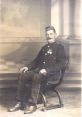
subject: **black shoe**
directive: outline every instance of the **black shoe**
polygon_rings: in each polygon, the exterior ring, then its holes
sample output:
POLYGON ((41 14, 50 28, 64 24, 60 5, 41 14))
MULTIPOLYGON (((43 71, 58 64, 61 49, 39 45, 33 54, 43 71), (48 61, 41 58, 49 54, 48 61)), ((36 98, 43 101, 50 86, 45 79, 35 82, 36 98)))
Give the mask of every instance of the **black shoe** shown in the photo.
POLYGON ((19 101, 15 106, 7 110, 10 112, 13 112, 18 110, 21 109, 21 103, 19 101))
POLYGON ((24 114, 30 114, 36 111, 37 107, 36 105, 32 106, 26 106, 26 108, 24 110, 24 114))

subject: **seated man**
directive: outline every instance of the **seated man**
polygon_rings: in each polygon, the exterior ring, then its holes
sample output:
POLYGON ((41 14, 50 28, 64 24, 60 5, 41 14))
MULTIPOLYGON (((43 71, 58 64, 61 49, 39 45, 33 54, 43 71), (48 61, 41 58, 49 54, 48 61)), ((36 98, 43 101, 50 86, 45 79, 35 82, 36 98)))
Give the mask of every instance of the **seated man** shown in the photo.
POLYGON ((43 47, 42 48, 37 56, 31 63, 20 69, 21 73, 19 78, 17 94, 16 100, 17 98, 17 103, 14 107, 9 109, 10 112, 12 112, 22 108, 24 108, 24 114, 30 113, 34 112, 37 108, 37 100, 39 95, 40 87, 42 91, 44 91, 47 81, 48 77, 55 74, 57 72, 65 66, 66 57, 65 53, 64 48, 62 45, 57 43, 56 40, 56 32, 53 26, 49 26, 45 28, 46 38, 48 43, 43 47), (26 85, 26 84, 28 84, 27 88, 26 85))

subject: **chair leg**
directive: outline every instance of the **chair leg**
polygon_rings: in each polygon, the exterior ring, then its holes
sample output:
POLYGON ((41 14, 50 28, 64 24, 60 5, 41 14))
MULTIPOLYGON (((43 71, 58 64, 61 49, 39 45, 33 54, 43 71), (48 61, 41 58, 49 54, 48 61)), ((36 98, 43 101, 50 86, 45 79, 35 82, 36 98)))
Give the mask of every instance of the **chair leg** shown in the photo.
POLYGON ((47 102, 46 98, 44 94, 40 92, 40 96, 41 95, 43 100, 44 108, 42 108, 42 112, 43 111, 54 109, 63 107, 63 105, 60 94, 57 89, 54 89, 54 92, 56 92, 59 102, 59 104, 55 105, 51 105, 47 106, 47 102))
POLYGON ((56 93, 58 97, 59 101, 59 106, 62 107, 63 107, 63 102, 62 104, 61 96, 58 90, 56 89, 53 90, 56 92, 56 93))
POLYGON ((41 95, 44 107, 43 109, 42 107, 42 111, 45 111, 47 107, 47 101, 45 96, 41 91, 40 94, 41 95))

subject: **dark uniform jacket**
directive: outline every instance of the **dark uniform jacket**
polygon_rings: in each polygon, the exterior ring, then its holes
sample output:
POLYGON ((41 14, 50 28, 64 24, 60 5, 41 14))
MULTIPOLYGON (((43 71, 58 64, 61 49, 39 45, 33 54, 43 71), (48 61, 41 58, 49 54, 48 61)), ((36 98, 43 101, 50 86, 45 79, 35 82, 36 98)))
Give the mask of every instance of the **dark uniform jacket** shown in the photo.
POLYGON ((52 43, 51 43, 44 45, 46 46, 43 46, 36 58, 29 64, 27 66, 29 69, 30 70, 34 71, 39 72, 39 70, 44 69, 46 69, 47 73, 53 73, 60 70, 61 69, 65 66, 66 58, 64 47, 60 44, 59 44, 56 42, 52 43))

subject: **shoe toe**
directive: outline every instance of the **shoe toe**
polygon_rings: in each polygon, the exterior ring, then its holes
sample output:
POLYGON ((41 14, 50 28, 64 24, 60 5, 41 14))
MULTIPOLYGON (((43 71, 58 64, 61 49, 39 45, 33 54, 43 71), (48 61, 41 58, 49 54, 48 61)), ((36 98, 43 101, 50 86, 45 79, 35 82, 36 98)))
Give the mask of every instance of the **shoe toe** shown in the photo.
POLYGON ((8 112, 13 112, 18 110, 22 107, 20 106, 22 105, 18 104, 13 107, 8 109, 8 112))
POLYGON ((26 108, 25 109, 24 114, 28 114, 32 113, 37 109, 36 106, 30 106, 26 108))
POLYGON ((13 112, 19 109, 11 108, 10 108, 9 107, 8 112, 13 112))

